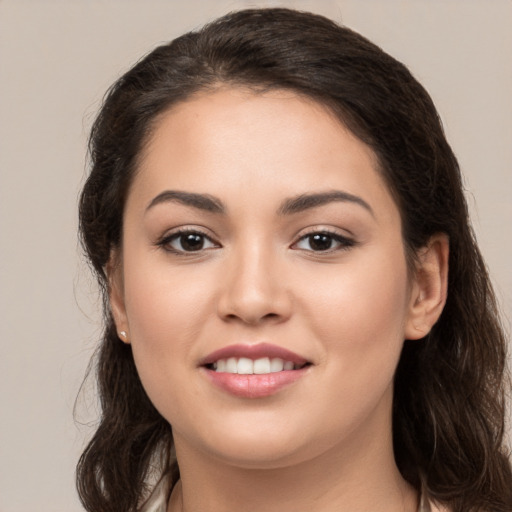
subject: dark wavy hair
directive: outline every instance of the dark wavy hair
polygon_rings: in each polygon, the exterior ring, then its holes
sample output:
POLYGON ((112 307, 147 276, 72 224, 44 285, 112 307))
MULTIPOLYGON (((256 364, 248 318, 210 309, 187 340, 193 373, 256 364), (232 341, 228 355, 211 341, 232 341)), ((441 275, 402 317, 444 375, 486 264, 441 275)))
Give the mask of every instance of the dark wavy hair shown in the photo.
POLYGON ((447 233, 450 243, 448 298, 439 321, 422 341, 406 342, 396 371, 393 413, 393 435, 396 462, 404 478, 419 490, 422 485, 433 499, 449 506, 453 512, 512 511, 512 470, 504 442, 505 407, 509 384, 506 366, 506 343, 489 277, 470 226, 458 163, 445 138, 438 114, 428 94, 403 65, 360 35, 319 15, 285 9, 254 9, 232 13, 155 49, 118 80, 108 92, 92 130, 89 149, 92 168, 81 195, 79 208, 81 241, 104 294, 105 331, 97 353, 96 372, 102 411, 99 426, 77 465, 77 484, 81 500, 88 512, 134 512, 148 491, 148 477, 155 471, 171 474, 175 484, 180 474, 173 454, 172 428, 156 410, 143 389, 134 364, 131 347, 119 340, 108 303, 108 277, 105 270, 112 250, 120 245, 125 201, 138 164, 138 158, 159 117, 177 103, 198 92, 225 86, 246 87, 257 92, 284 88, 313 99, 331 109, 340 121, 376 153, 382 174, 401 212, 403 240, 410 263, 434 233, 447 233))

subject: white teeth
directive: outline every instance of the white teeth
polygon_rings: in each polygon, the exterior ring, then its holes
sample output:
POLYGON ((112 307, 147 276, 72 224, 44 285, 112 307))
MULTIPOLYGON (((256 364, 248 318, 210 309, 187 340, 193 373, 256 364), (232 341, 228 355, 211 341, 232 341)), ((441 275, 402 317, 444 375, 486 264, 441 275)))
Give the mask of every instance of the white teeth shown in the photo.
POLYGON ((278 372, 283 371, 284 367, 284 362, 282 359, 278 358, 274 358, 270 360, 270 372, 278 372))
POLYGON ((237 368, 237 359, 233 357, 234 358, 228 358, 226 361, 226 363, 225 372, 230 373, 238 373, 237 368))
POLYGON ((252 360, 248 358, 242 358, 239 358, 237 366, 237 373, 240 374, 253 374, 254 372, 254 365, 253 360, 252 360))
POLYGON ((254 368, 253 373, 256 374, 265 374, 270 373, 270 362, 269 358, 265 357, 265 358, 258 359, 254 361, 254 368))
POLYGON ((301 365, 296 365, 290 361, 285 361, 280 358, 271 358, 265 357, 254 360, 244 357, 238 358, 233 357, 226 359, 220 359, 211 365, 216 372, 222 372, 236 374, 265 374, 279 372, 285 370, 292 370, 301 368, 301 365))

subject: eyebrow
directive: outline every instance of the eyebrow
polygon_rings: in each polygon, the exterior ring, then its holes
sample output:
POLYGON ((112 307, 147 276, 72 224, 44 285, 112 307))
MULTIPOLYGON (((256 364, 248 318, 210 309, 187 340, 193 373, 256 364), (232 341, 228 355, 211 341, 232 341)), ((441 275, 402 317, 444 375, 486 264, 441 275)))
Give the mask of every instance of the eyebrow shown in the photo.
POLYGON ((302 194, 284 201, 278 211, 279 215, 288 215, 298 213, 313 208, 325 205, 334 202, 347 202, 359 205, 368 211, 374 217, 374 211, 368 203, 360 197, 343 191, 334 190, 320 193, 302 194))
MULTIPOLYGON (((302 194, 285 200, 278 209, 278 215, 290 215, 298 213, 334 202, 348 202, 361 206, 374 216, 373 210, 369 204, 360 197, 343 191, 334 190, 325 192, 318 193, 302 194)), ((179 191, 167 190, 154 197, 146 208, 146 212, 156 205, 168 202, 176 202, 215 214, 225 214, 226 210, 222 202, 217 198, 211 195, 179 191)))
POLYGON ((154 197, 146 208, 146 212, 156 205, 168 202, 176 202, 212 213, 221 214, 225 213, 225 209, 220 200, 208 194, 202 194, 187 192, 167 190, 154 197))

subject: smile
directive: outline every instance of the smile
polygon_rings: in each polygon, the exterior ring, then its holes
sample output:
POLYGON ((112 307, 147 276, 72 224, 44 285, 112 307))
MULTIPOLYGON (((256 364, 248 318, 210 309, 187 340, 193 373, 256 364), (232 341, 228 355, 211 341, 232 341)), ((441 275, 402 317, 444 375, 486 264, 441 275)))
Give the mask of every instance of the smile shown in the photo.
POLYGON ((312 364, 303 357, 279 346, 264 343, 253 345, 242 344, 225 347, 212 353, 200 361, 200 369, 208 380, 217 388, 231 395, 246 398, 261 398, 271 396, 292 384, 307 374, 312 364))
POLYGON ((303 367, 304 365, 297 364, 292 361, 286 361, 280 358, 273 358, 265 357, 254 360, 244 357, 237 358, 232 357, 225 359, 220 359, 212 364, 211 367, 215 372, 223 372, 233 374, 242 374, 246 375, 257 374, 257 375, 281 372, 291 370, 297 370, 303 367))

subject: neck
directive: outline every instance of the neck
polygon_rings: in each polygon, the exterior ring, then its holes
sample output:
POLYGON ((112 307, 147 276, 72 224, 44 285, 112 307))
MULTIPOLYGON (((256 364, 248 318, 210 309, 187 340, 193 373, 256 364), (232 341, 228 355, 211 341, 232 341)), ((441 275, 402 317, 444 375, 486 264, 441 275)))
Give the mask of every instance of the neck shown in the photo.
POLYGON ((330 447, 323 453, 314 458, 281 467, 262 469, 246 468, 223 462, 190 449, 179 436, 175 437, 181 480, 175 488, 167 512, 229 512, 242 509, 246 512, 281 512, 288 509, 297 512, 376 512, 416 512, 418 505, 418 496, 414 489, 402 479, 394 461, 391 436, 384 440, 381 435, 369 441, 367 437, 358 444, 353 439, 341 446, 330 447))

